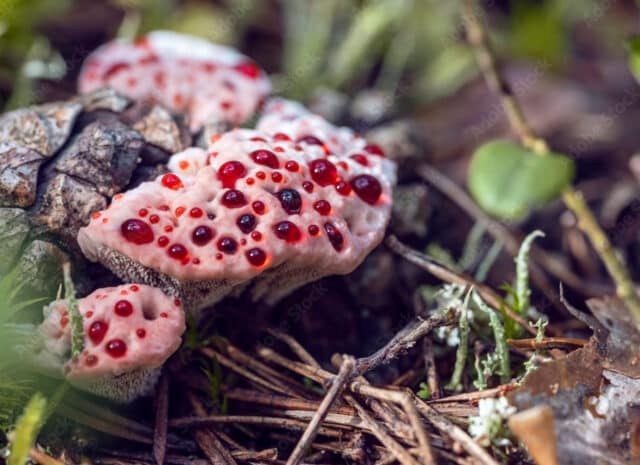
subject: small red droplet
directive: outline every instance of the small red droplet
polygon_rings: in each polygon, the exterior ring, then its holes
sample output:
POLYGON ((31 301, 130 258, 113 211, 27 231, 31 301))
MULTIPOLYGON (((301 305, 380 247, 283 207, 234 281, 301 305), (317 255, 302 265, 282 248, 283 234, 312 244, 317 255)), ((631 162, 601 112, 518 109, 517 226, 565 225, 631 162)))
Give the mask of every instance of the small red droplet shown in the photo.
POLYGON ((320 230, 318 226, 314 224, 308 226, 308 233, 309 231, 310 235, 315 236, 319 234, 320 230))
POLYGON ((259 171, 255 173, 256 178, 263 180, 266 178, 266 174, 264 172, 260 171, 259 171))
POLYGON ((183 184, 180 178, 176 175, 172 173, 168 173, 162 177, 161 182, 163 186, 172 190, 177 190, 183 187, 183 184))
POLYGON ((158 207, 159 210, 164 211, 169 211, 169 209, 170 209, 168 205, 162 205, 158 207))
POLYGON ((202 225, 195 228, 192 233, 192 240, 195 244, 199 246, 203 246, 210 242, 213 239, 214 235, 213 231, 207 225, 202 225))
POLYGON ((96 345, 100 344, 104 338, 108 330, 108 324, 102 321, 96 321, 92 323, 88 330, 88 336, 92 343, 96 345))
POLYGON ((156 224, 158 223, 160 219, 158 215, 152 214, 149 218, 149 222, 152 224, 156 224))
POLYGON ((141 328, 136 330, 136 334, 140 339, 145 338, 146 334, 146 330, 141 328))
POLYGON ((167 225, 164 227, 164 231, 168 233, 172 232, 173 230, 173 226, 171 225, 167 225))
POLYGON ((63 329, 64 328, 68 325, 69 321, 69 319, 67 316, 63 316, 60 320, 60 325, 63 329))
POLYGON ((258 231, 253 231, 251 234, 251 238, 255 241, 260 241, 262 238, 262 234, 258 231))
POLYGON ((383 150, 379 145, 375 144, 367 144, 363 149, 367 152, 371 154, 376 155, 381 157, 385 157, 385 154, 383 150))
POLYGON ((363 154, 354 154, 349 157, 351 158, 361 165, 366 166, 370 165, 369 164, 367 157, 363 154))
POLYGON ((319 213, 324 216, 328 215, 331 211, 331 206, 329 202, 325 200, 318 200, 313 204, 313 208, 319 213))
POLYGON ((325 223, 324 228, 327 234, 328 239, 336 251, 341 251, 344 244, 344 240, 342 235, 338 229, 331 223, 325 223))
POLYGON ((121 300, 117 302, 116 303, 114 307, 114 311, 117 315, 122 317, 126 317, 130 316, 133 312, 133 306, 129 301, 125 300, 121 300))
POLYGON ((352 178, 350 182, 351 186, 358 196, 365 202, 373 206, 378 200, 382 192, 382 188, 378 180, 370 175, 364 174, 352 178))
POLYGON ((274 148, 275 153, 276 152, 280 152, 279 153, 285 152, 285 149, 282 147, 278 146, 274 148))
POLYGON ((249 154, 250 158, 257 164, 267 166, 273 169, 279 169, 279 161, 276 155, 273 152, 263 149, 253 151, 249 154))
POLYGON ((184 171, 188 169, 190 165, 189 161, 183 160, 179 162, 179 168, 184 171))
POLYGON ((272 173, 271 178, 272 176, 272 181, 277 183, 281 182, 283 178, 282 174, 276 171, 272 173))
POLYGON ((347 171, 349 170, 349 167, 347 163, 343 161, 339 161, 337 164, 342 170, 347 171))
POLYGON ((292 160, 285 162, 285 169, 292 172, 297 172, 299 169, 299 165, 296 161, 292 160))
POLYGON ((160 236, 157 241, 158 245, 161 247, 165 247, 169 242, 169 238, 166 236, 160 236))
POLYGON ((185 258, 188 254, 188 250, 181 244, 174 244, 169 247, 169 248, 167 252, 170 257, 177 260, 181 260, 185 258))
POLYGON ((238 244, 233 238, 229 237, 221 237, 217 244, 217 249, 226 254, 234 254, 237 250, 238 244))
POLYGON ((246 182, 247 185, 253 185, 255 182, 254 178, 248 177, 250 178, 247 178, 245 182, 246 182))
POLYGON ((222 205, 228 208, 239 208, 247 204, 247 202, 242 192, 234 189, 230 189, 223 194, 221 200, 222 205))
POLYGON ((304 190, 310 193, 312 193, 314 189, 314 186, 312 182, 308 181, 304 181, 301 186, 305 189, 304 190))
POLYGON ((216 253, 215 257, 217 261, 218 260, 222 260, 223 258, 223 254, 219 253, 216 253))
POLYGON ((351 186, 347 183, 343 181, 339 181, 341 182, 336 183, 335 187, 338 193, 345 196, 349 195, 351 192, 351 186))
POLYGON ((133 292, 138 292, 139 290, 139 286, 135 285, 131 285, 129 289, 133 292))
POLYGON ((182 304, 180 299, 176 298, 174 300, 174 305, 178 307, 180 307, 182 304))
POLYGON ((121 224, 121 232, 126 240, 135 244, 141 245, 153 242, 154 236, 152 229, 146 222, 136 219, 130 219, 121 224))
POLYGON ((201 262, 199 258, 194 258, 193 257, 192 262, 194 265, 199 265, 201 262))
POLYGON ((93 311, 87 311, 85 315, 86 318, 91 318, 93 315, 93 311))
POLYGON ((177 208, 176 208, 175 212, 175 216, 178 217, 180 217, 186 210, 186 208, 182 206, 181 206, 177 208))
POLYGON ((85 359, 85 363, 88 367, 92 367, 96 365, 98 362, 98 357, 94 355, 90 354, 92 355, 88 355, 85 359))
POLYGON ((141 217, 145 217, 148 213, 148 210, 144 208, 143 208, 138 211, 138 215, 141 217))
POLYGON ((230 161, 223 164, 220 168, 217 174, 218 179, 222 182, 222 187, 227 188, 231 188, 235 187, 236 181, 246 175, 246 168, 241 162, 237 161, 230 161))
POLYGON ((199 218, 203 216, 203 210, 197 207, 195 207, 190 210, 189 215, 194 218, 199 218))
POLYGON ((249 139, 250 141, 259 142, 267 142, 266 139, 265 139, 261 137, 253 137, 249 139))
POLYGON ((274 232, 277 237, 290 243, 296 242, 301 239, 301 234, 299 228, 293 223, 289 221, 283 221, 276 224, 273 228, 274 232))
POLYGON ((234 66, 234 69, 247 77, 251 79, 257 79, 260 75, 260 70, 258 66, 251 62, 244 62, 234 66))
POLYGON ((283 133, 277 133, 273 135, 273 139, 276 141, 290 141, 291 139, 289 136, 283 133))
POLYGON ((168 314, 166 312, 162 312, 158 315, 162 318, 168 318, 168 314))
POLYGON ((324 142, 318 138, 312 135, 306 135, 301 137, 296 140, 297 143, 305 143, 311 145, 320 145, 320 146, 324 145, 324 142))
POLYGON ((245 255, 250 264, 257 267, 263 266, 267 259, 267 255, 262 249, 258 248, 252 248, 247 251, 245 255))
POLYGON ((318 159, 310 161, 309 165, 310 173, 312 179, 321 186, 334 185, 338 177, 337 170, 334 164, 327 160, 323 159, 318 159))
POLYGON ((119 358, 123 357, 126 353, 127 349, 127 345, 123 340, 119 339, 114 339, 107 342, 105 349, 108 355, 114 358, 119 358))
POLYGON ((265 204, 261 201, 257 200, 252 203, 252 207, 255 212, 256 213, 260 215, 264 214, 266 210, 265 204))

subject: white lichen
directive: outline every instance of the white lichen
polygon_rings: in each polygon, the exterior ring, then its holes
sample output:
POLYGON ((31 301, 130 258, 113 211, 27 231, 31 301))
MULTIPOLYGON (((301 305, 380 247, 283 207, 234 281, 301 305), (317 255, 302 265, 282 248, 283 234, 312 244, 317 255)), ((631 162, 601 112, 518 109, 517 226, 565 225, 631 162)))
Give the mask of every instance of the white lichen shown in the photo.
POLYGON ((477 416, 472 416, 469 421, 469 433, 477 440, 482 443, 487 445, 492 442, 501 444, 508 440, 505 436, 506 433, 504 424, 507 418, 516 412, 516 409, 508 403, 506 397, 480 399, 478 406, 479 411, 477 416))

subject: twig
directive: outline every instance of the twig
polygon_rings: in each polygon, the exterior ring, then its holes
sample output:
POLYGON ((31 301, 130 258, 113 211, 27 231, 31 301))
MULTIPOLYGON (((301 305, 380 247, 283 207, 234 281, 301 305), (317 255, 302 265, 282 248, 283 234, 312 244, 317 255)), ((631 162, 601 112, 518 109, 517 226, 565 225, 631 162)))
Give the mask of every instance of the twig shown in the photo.
POLYGON ((351 357, 345 357, 345 358, 338 374, 334 379, 330 388, 313 417, 304 433, 295 447, 291 455, 287 461, 287 465, 299 465, 304 455, 307 451, 317 435, 319 427, 329 411, 339 393, 340 393, 351 374, 355 365, 355 360, 351 357))
POLYGON ((155 423, 153 441, 153 454, 157 465, 163 465, 165 460, 166 453, 168 421, 169 399, 169 385, 167 373, 166 372, 161 375, 155 400, 155 423))
MULTIPOLYGON (((194 434, 196 442, 212 464, 229 465, 237 465, 235 459, 227 450, 213 431, 205 429, 197 429, 194 434)), ((206 417, 207 413, 204 407, 193 393, 189 393, 189 400, 196 413, 199 417, 206 417)))
MULTIPOLYGON (((257 404, 284 409, 293 410, 308 410, 313 411, 319 408, 320 402, 318 401, 299 399, 271 394, 266 394, 261 392, 238 388, 234 389, 223 392, 228 399, 257 404)), ((330 411, 334 413, 349 415, 354 415, 355 413, 351 408, 344 406, 334 407, 330 411)))
POLYGON ((547 337, 537 342, 535 338, 521 339, 507 339, 506 343, 511 347, 519 349, 542 350, 556 348, 563 349, 581 347, 585 346, 589 341, 585 339, 581 339, 562 337, 547 337))
POLYGON ((300 358, 300 360, 316 368, 320 368, 320 365, 310 353, 294 338, 288 334, 282 332, 274 329, 268 329, 267 332, 277 339, 284 343, 288 345, 291 350, 300 358))
POLYGON ((432 274, 442 280, 453 284, 468 285, 473 286, 483 299, 492 307, 498 309, 503 309, 507 315, 522 326, 527 331, 534 335, 536 334, 535 329, 532 329, 526 320, 519 315, 504 302, 500 296, 489 287, 476 281, 471 277, 463 273, 456 272, 449 269, 427 256, 405 245, 397 239, 394 235, 390 235, 386 240, 386 244, 395 252, 403 257, 407 260, 432 274))
POLYGON ((37 463, 41 465, 65 465, 65 463, 47 454, 36 447, 32 447, 29 452, 29 456, 33 462, 37 463))
MULTIPOLYGON (((522 111, 509 86, 498 69, 490 46, 485 27, 474 11, 475 0, 463 0, 463 18, 469 41, 473 48, 482 71, 490 87, 499 95, 507 117, 511 125, 518 135, 523 145, 539 155, 547 155, 549 151, 547 144, 544 140, 536 136, 528 125, 522 111)), ((572 187, 568 187, 563 193, 563 199, 566 205, 574 214, 578 220, 578 226, 589 238, 594 248, 604 263, 609 273, 616 285, 616 293, 623 301, 640 329, 640 300, 628 270, 616 254, 610 241, 599 225, 580 192, 575 191, 572 187)))

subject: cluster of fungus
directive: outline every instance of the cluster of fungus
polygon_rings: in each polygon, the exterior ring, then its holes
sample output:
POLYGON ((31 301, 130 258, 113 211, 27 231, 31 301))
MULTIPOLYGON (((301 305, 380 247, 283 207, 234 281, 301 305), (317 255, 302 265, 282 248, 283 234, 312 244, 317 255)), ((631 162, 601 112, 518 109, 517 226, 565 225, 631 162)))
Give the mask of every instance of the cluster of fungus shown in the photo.
POLYGON ((193 148, 175 155, 168 165, 173 171, 115 198, 108 210, 95 214, 88 226, 80 231, 78 241, 87 258, 104 263, 123 279, 134 279, 160 286, 184 299, 189 305, 197 308, 218 301, 234 287, 254 278, 253 297, 274 301, 302 285, 323 276, 351 272, 382 239, 391 211, 391 188, 395 180, 394 166, 377 146, 372 146, 348 129, 335 127, 300 107, 296 116, 279 112, 284 108, 297 105, 284 101, 271 104, 257 127, 265 126, 265 130, 237 129, 215 137, 207 151, 193 148), (287 124, 273 124, 278 118, 287 124))
POLYGON ((167 31, 155 31, 135 41, 115 40, 100 47, 90 55, 84 63, 79 78, 79 89, 81 93, 87 93, 108 86, 137 101, 149 101, 160 104, 176 113, 188 115, 191 130, 195 132, 206 123, 226 123, 239 124, 251 117, 261 102, 269 94, 271 87, 266 75, 252 60, 233 49, 211 43, 203 39, 167 31))
MULTIPOLYGON (((73 384, 90 392, 119 401, 126 402, 146 393, 153 387, 164 363, 180 346, 185 327, 185 316, 179 300, 168 296, 159 289, 139 284, 128 284, 116 287, 99 289, 79 301, 79 310, 83 320, 84 347, 80 355, 72 358, 65 363, 63 369, 66 378, 73 384)), ((45 319, 39 329, 44 345, 43 357, 55 356, 63 360, 71 350, 71 324, 67 300, 58 300, 49 305, 45 311, 45 319)))

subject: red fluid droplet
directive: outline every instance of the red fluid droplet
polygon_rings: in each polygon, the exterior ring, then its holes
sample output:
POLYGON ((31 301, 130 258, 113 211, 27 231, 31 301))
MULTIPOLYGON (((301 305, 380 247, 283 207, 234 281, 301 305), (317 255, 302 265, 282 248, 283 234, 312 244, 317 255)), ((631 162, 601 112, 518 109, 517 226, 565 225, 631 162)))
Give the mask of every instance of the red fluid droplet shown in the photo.
POLYGON ((319 213, 324 216, 329 215, 329 214, 331 210, 331 206, 329 202, 325 200, 318 200, 313 204, 313 208, 319 213))
POLYGON ((260 71, 259 67, 255 64, 251 62, 244 62, 234 66, 234 69, 240 73, 251 79, 257 79, 260 75, 260 71))
POLYGON ((347 171, 349 170, 349 167, 347 163, 343 161, 339 161, 337 164, 342 170, 347 171))
POLYGON ((182 304, 180 299, 176 298, 175 300, 174 298, 174 305, 178 307, 180 307, 182 304))
POLYGON ((164 227, 164 231, 168 233, 172 232, 173 230, 173 226, 171 225, 167 225, 164 227))
POLYGON ((159 247, 165 247, 169 242, 169 238, 166 236, 160 236, 157 241, 159 247))
POLYGON ((180 178, 176 175, 172 173, 168 173, 162 177, 161 182, 163 186, 172 190, 177 190, 183 187, 183 184, 180 178))
POLYGON ((245 253, 246 257, 250 264, 257 267, 264 265, 267 259, 267 255, 262 249, 258 248, 252 248, 245 253))
POLYGON ((226 254, 234 254, 237 250, 238 245, 236 241, 230 237, 223 237, 219 239, 217 244, 218 250, 226 254))
POLYGON ((274 148, 275 153, 276 152, 280 152, 279 153, 285 152, 285 149, 282 147, 278 146, 274 148))
POLYGON ((273 172, 271 176, 273 182, 277 183, 281 182, 283 178, 282 174, 276 171, 277 172, 273 172))
POLYGON ((164 211, 169 211, 169 206, 167 205, 162 205, 158 207, 159 210, 164 211))
POLYGON ((260 215, 264 214, 266 210, 265 204, 261 201, 257 200, 252 203, 252 207, 255 212, 260 215))
POLYGON ((267 142, 266 139, 265 139, 261 137, 253 137, 249 139, 250 141, 259 142, 267 142))
POLYGON ((189 215, 193 218, 199 218, 203 216, 203 210, 197 207, 195 207, 190 210, 189 215))
POLYGON ((88 336, 92 343, 96 345, 100 344, 104 338, 108 330, 108 324, 102 321, 94 321, 90 326, 88 330, 88 336))
POLYGON ((121 300, 117 302, 116 303, 114 307, 114 311, 117 315, 122 317, 126 317, 130 316, 133 312, 133 306, 129 301, 125 300, 121 300))
POLYGON ((193 257, 192 262, 194 265, 199 265, 201 262, 199 258, 194 258, 193 257))
POLYGON ((223 254, 219 253, 216 253, 215 257, 217 261, 218 260, 222 260, 223 258, 223 254))
POLYGON ((363 149, 370 154, 376 155, 381 157, 385 157, 385 154, 383 150, 379 145, 375 144, 367 144, 363 149))
POLYGON ((344 243, 344 239, 342 235, 338 229, 331 223, 325 223, 324 226, 328 238, 333 247, 337 251, 341 251, 343 247, 344 243))
POLYGON ((184 245, 180 244, 174 244, 169 247, 169 248, 167 252, 170 257, 177 260, 181 260, 187 257, 188 253, 188 251, 184 245))
POLYGON ((279 169, 279 161, 276 155, 272 152, 264 149, 259 149, 261 150, 256 150, 250 153, 250 158, 257 164, 269 167, 273 169, 279 169))
POLYGON ((296 161, 290 160, 285 163, 285 169, 292 172, 297 172, 299 169, 299 165, 296 161))
POLYGON ((290 189, 284 189, 275 194, 280 201, 282 208, 289 214, 299 214, 301 210, 302 204, 302 200, 300 194, 296 190, 290 189))
POLYGON ((158 215, 152 214, 149 218, 149 222, 152 224, 156 224, 158 223, 160 219, 158 215))
POLYGON ((252 178, 250 177, 246 179, 246 184, 249 185, 253 185, 255 182, 256 181, 252 178))
POLYGON ((338 177, 337 170, 334 164, 327 160, 323 159, 318 159, 310 161, 309 165, 310 173, 312 179, 321 186, 334 185, 338 177))
POLYGON ((308 230, 309 234, 313 236, 317 236, 319 234, 320 230, 318 226, 314 224, 308 226, 308 230))
POLYGON ((119 339, 113 339, 108 341, 106 345, 105 350, 107 354, 113 358, 121 358, 126 354, 127 350, 127 345, 123 340, 119 339))
POLYGON ((225 192, 222 197, 221 201, 222 205, 228 208, 239 208, 247 204, 246 200, 243 193, 238 190, 232 189, 225 192))
POLYGON ((140 245, 153 242, 154 238, 154 234, 152 229, 146 222, 136 219, 130 219, 121 224, 121 232, 126 240, 135 244, 140 245))
POLYGON ((181 206, 177 208, 176 208, 175 212, 175 216, 178 217, 180 217, 186 210, 186 208, 182 206, 181 206))
POLYGON ((370 175, 364 174, 352 178, 350 182, 351 186, 358 196, 365 202, 373 206, 378 200, 382 192, 382 188, 378 180, 370 175))
POLYGON ((305 189, 304 190, 310 193, 312 193, 314 189, 314 186, 312 182, 308 181, 304 181, 301 186, 305 189))
POLYGON ((301 137, 296 140, 297 143, 305 143, 311 145, 320 145, 320 146, 324 145, 324 142, 318 138, 312 135, 306 135, 301 137))
POLYGON ((136 330, 136 335, 140 338, 142 339, 143 338, 146 336, 146 330, 141 328, 136 330))
POLYGON ((289 221, 283 221, 276 224, 273 228, 274 232, 277 237, 290 243, 296 242, 301 239, 301 233, 298 227, 293 223, 289 221))
POLYGON ((162 318, 168 318, 168 314, 166 312, 162 312, 158 315, 162 318))
POLYGON ((145 217, 148 213, 148 210, 144 208, 143 208, 138 211, 138 215, 141 217, 145 217))
POLYGON ((277 133, 273 135, 273 139, 276 141, 290 141, 291 139, 289 136, 283 133, 277 133))
POLYGON ((336 183, 335 187, 338 193, 339 193, 344 196, 346 196, 350 194, 352 189, 351 190, 351 186, 347 183, 343 181, 339 181, 341 182, 336 183))
POLYGON ((253 231, 251 234, 251 238, 255 241, 260 241, 262 238, 262 234, 258 231, 253 231))
POLYGON ((93 311, 88 311, 87 313, 86 311, 85 317, 87 318, 91 318, 93 315, 93 311))
POLYGON ((196 245, 200 246, 204 246, 212 240, 214 236, 212 229, 205 225, 202 225, 195 228, 192 233, 192 240, 196 245))
POLYGON ((114 76, 118 73, 129 68, 131 66, 127 63, 121 62, 119 62, 110 66, 104 73, 104 79, 107 80, 114 76))
POLYGON ((86 366, 91 367, 95 366, 98 362, 98 357, 94 355, 89 355, 85 358, 85 362, 86 366))
POLYGON ((235 187, 236 181, 246 175, 246 168, 241 162, 237 161, 230 161, 223 164, 220 168, 217 174, 218 179, 220 180, 224 188, 231 188, 235 187))
POLYGON ((354 154, 349 157, 351 158, 361 165, 366 166, 370 165, 369 164, 367 157, 363 154, 354 154))
POLYGON ((139 286, 135 285, 131 285, 129 289, 133 292, 138 292, 139 290, 139 286))
POLYGON ((242 232, 246 234, 250 233, 257 225, 257 221, 255 216, 251 214, 244 214, 239 216, 236 222, 237 225, 242 232))

